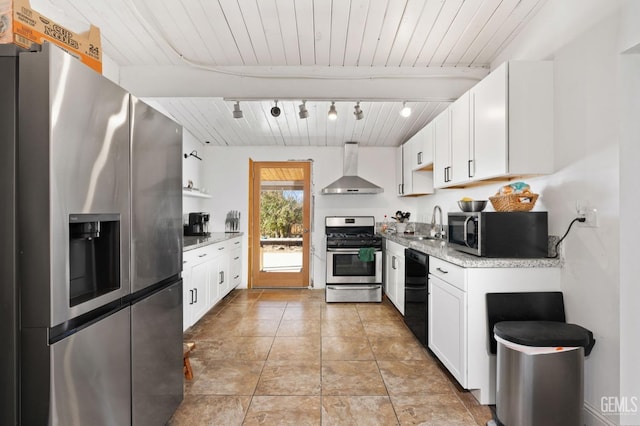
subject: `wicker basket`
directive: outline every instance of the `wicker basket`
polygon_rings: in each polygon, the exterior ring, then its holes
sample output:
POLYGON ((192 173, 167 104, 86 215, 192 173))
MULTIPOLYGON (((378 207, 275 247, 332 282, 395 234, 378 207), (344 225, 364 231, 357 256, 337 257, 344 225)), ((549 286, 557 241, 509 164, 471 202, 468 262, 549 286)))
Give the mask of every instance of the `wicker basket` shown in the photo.
POLYGON ((500 195, 489 197, 490 200, 495 210, 499 212, 511 212, 528 211, 532 210, 539 196, 540 195, 532 193, 530 194, 514 194, 500 195))

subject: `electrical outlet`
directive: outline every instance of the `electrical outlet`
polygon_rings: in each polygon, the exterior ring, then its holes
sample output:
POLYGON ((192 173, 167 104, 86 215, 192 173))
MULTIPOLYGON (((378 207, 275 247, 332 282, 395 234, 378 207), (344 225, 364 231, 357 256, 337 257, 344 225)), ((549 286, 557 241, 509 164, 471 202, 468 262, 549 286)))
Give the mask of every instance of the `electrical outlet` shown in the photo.
POLYGON ((598 221, 598 214, 597 209, 589 207, 586 211, 584 216, 585 218, 585 222, 578 223, 583 227, 591 227, 595 228, 599 226, 598 221))
POLYGON ((583 200, 576 200, 576 211, 579 218, 585 218, 585 222, 579 222, 578 225, 582 227, 590 227, 594 228, 599 226, 598 221, 598 214, 597 209, 590 205, 589 201, 583 200))

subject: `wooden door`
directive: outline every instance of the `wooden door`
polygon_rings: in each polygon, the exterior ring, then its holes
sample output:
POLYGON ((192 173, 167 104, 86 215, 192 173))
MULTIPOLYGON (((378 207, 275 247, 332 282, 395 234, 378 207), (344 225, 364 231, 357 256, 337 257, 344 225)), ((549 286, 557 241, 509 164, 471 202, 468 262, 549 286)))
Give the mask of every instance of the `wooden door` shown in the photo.
POLYGON ((251 177, 250 226, 250 268, 249 287, 254 288, 293 288, 309 287, 309 276, 311 183, 311 162, 250 162, 251 177))

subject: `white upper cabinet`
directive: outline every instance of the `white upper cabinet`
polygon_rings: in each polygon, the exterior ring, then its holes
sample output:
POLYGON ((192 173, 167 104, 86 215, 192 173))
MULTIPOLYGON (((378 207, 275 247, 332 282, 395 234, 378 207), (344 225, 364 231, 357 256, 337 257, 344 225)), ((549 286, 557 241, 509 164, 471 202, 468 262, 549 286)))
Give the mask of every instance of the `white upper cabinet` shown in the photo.
POLYGON ((398 196, 405 196, 422 195, 434 193, 434 189, 432 169, 433 159, 433 137, 429 137, 427 134, 433 130, 427 126, 417 133, 404 144, 399 147, 396 162, 398 196))
POLYGON ((403 145, 403 196, 420 195, 430 194, 434 192, 433 177, 432 171, 413 170, 413 166, 416 161, 417 155, 415 148, 416 144, 410 143, 413 139, 403 145))
POLYGON ((434 127, 434 168, 433 172, 434 186, 437 188, 447 186, 450 180, 451 162, 451 149, 450 132, 449 109, 442 111, 432 122, 434 127))
POLYGON ((435 130, 434 186, 438 188, 460 186, 480 180, 521 175, 549 174, 553 172, 553 67, 551 62, 511 62, 502 64, 469 91, 462 96, 434 120, 435 130))
POLYGON ((548 174, 553 172, 553 66, 551 62, 508 62, 500 66, 470 90, 472 103, 474 151, 475 180, 511 175, 548 174))
POLYGON ((468 91, 449 106, 450 122, 451 164, 451 168, 447 185, 456 185, 467 182, 473 177, 471 171, 472 161, 473 143, 470 131, 470 96, 468 91))
POLYGON ((433 125, 429 124, 414 135, 406 144, 410 146, 411 151, 410 166, 412 170, 432 170, 433 162, 433 152, 434 148, 433 143, 433 125))
POLYGON ((507 121, 508 115, 508 100, 507 93, 508 79, 507 72, 508 66, 505 62, 474 87, 470 90, 473 106, 474 152, 473 150, 475 175, 479 179, 507 173, 508 169, 507 159, 508 153, 508 125, 507 121))
POLYGON ((404 146, 402 145, 397 148, 396 153, 395 163, 396 169, 395 167, 396 173, 396 196, 402 196, 403 194, 404 179, 403 154, 404 146))

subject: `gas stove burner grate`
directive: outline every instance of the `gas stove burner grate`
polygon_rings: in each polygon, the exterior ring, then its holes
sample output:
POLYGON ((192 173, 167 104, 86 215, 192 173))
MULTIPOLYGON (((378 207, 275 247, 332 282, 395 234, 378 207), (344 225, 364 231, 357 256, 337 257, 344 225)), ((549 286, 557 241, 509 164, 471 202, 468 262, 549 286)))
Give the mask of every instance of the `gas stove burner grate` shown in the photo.
POLYGON ((331 238, 336 239, 340 238, 345 239, 366 238, 370 238, 374 237, 372 233, 355 233, 357 234, 349 233, 331 233, 327 235, 327 238, 331 238))

